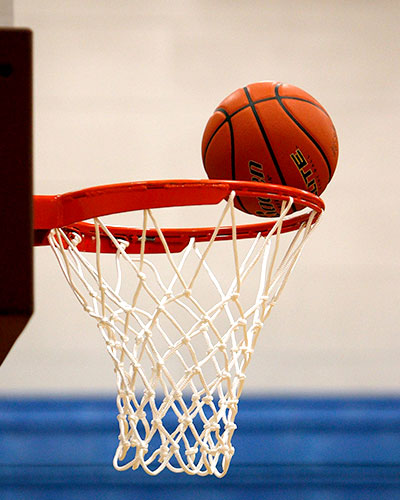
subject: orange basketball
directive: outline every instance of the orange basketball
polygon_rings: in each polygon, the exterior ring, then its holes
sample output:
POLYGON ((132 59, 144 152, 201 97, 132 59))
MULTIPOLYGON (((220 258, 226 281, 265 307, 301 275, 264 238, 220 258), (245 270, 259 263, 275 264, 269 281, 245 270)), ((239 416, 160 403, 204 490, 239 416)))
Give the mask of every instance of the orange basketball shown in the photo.
MULTIPOLYGON (((250 84, 237 90, 223 100, 207 123, 202 140, 202 156, 205 169, 209 178, 253 181, 287 185, 309 191, 318 195, 322 193, 334 174, 338 157, 338 142, 335 128, 327 112, 319 102, 306 92, 292 85, 269 81, 250 84)), ((266 217, 279 215, 279 203, 266 198, 242 198, 235 200, 236 207, 246 212, 266 217)))

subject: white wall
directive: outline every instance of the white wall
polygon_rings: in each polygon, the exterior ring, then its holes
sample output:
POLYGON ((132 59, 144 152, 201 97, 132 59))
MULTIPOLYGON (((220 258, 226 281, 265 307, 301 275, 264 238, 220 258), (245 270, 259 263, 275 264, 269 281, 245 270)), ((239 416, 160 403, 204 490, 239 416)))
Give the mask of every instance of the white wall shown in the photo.
MULTIPOLYGON (((336 174, 324 197, 328 209, 320 226, 308 244, 295 271, 258 344, 247 378, 247 391, 396 391, 400 388, 399 281, 399 184, 400 68, 398 64, 400 5, 396 0, 323 1, 317 0, 238 1, 200 0, 163 1, 93 0, 16 0, 15 5, 15 24, 31 27, 35 33, 35 192, 43 194, 61 192, 92 185, 153 178, 205 178, 200 155, 201 132, 210 114, 222 98, 236 88, 258 80, 276 79, 300 86, 316 97, 329 111, 339 134, 340 158, 336 174)), ((67 287, 48 248, 36 249, 36 313, 0 370, 0 391, 13 393, 114 391, 114 375, 93 322, 85 316, 67 287)))

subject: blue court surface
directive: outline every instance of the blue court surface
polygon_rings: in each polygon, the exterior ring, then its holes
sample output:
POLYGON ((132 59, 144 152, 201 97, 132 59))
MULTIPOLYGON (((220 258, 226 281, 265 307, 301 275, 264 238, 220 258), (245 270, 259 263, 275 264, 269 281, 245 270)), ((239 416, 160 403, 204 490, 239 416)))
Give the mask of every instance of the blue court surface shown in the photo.
POLYGON ((0 399, 0 496, 1 500, 38 499, 105 499, 110 500, 128 498, 144 500, 219 499, 284 499, 321 499, 326 500, 349 499, 400 499, 400 397, 358 398, 295 397, 279 398, 246 398, 241 401, 233 441, 236 451, 227 475, 223 478, 189 476, 165 471, 155 477, 148 476, 142 470, 118 472, 113 469, 112 460, 116 445, 118 432, 114 398, 0 399))

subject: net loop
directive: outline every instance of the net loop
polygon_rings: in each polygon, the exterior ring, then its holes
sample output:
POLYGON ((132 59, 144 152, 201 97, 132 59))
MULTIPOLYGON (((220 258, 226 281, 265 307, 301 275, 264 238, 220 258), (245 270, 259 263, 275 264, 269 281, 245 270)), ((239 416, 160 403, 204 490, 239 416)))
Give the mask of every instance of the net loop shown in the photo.
POLYGON ((113 463, 117 470, 142 468, 152 476, 167 468, 175 472, 223 477, 228 470, 234 451, 231 441, 236 427, 235 419, 249 364, 262 326, 279 298, 309 235, 316 225, 317 213, 312 208, 303 223, 291 233, 283 234, 284 221, 290 216, 293 198, 283 201, 281 213, 267 234, 258 233, 253 239, 242 240, 237 238, 235 195, 233 190, 221 211, 209 241, 199 243, 192 237, 180 255, 171 252, 158 220, 156 210, 144 209, 139 254, 128 254, 129 241, 114 235, 111 229, 99 218, 93 219, 96 249, 93 258, 78 249, 83 239, 74 229, 55 228, 49 232, 49 242, 67 281, 82 307, 94 319, 112 362, 116 376, 118 392, 116 403, 118 408, 119 440, 113 463), (147 234, 151 230, 163 244, 165 254, 152 256, 146 253, 147 234), (103 254, 101 250, 105 237, 115 246, 115 254, 103 254), (231 228, 230 242, 219 238, 220 231, 227 231, 226 221, 231 228))

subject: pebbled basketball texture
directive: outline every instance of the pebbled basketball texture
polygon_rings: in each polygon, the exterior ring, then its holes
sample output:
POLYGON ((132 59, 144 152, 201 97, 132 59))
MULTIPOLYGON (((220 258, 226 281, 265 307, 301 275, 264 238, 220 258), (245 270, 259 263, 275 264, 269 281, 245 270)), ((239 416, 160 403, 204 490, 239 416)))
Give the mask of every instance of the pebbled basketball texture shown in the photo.
MULTIPOLYGON (((266 81, 251 84, 237 90, 223 100, 208 121, 202 139, 202 160, 209 179, 225 179, 255 181, 292 186, 320 195, 325 189, 334 174, 338 158, 338 141, 334 125, 327 112, 319 102, 303 90, 292 85, 278 82, 266 81)), ((265 217, 277 216, 280 211, 280 205, 277 201, 265 198, 243 198, 236 198, 235 204, 237 208, 249 213, 265 217)))

